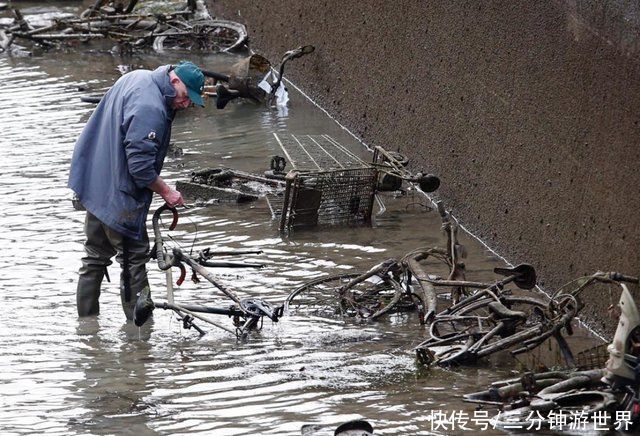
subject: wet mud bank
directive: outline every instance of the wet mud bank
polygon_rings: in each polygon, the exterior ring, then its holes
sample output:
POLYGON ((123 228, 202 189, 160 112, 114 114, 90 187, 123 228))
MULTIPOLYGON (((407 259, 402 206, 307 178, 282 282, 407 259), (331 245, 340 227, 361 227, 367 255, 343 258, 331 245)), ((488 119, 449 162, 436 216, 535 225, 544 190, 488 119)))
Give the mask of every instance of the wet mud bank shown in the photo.
MULTIPOLYGON (((247 25, 253 49, 274 59, 286 49, 302 44, 315 44, 316 54, 293 65, 288 76, 322 107, 369 146, 379 145, 408 154, 414 167, 440 175, 443 183, 436 196, 444 200, 466 227, 512 263, 529 262, 536 266, 542 286, 550 290, 572 278, 599 270, 614 270, 636 275, 640 267, 637 203, 640 198, 640 141, 640 103, 640 10, 637 5, 619 1, 488 2, 363 2, 347 6, 338 1, 311 2, 207 1, 212 15, 240 21, 247 25)), ((607 308, 617 301, 618 295, 591 295, 583 317, 595 330, 611 336, 616 324, 607 314, 607 308)))

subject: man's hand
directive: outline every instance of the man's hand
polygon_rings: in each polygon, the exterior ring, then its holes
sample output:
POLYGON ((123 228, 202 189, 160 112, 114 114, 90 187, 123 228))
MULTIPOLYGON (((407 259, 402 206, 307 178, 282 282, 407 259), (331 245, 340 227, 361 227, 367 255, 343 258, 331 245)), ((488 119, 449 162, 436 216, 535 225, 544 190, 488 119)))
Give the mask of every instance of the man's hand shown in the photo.
POLYGON ((168 192, 164 195, 162 195, 163 200, 164 199, 168 206, 173 207, 179 206, 183 206, 184 205, 184 201, 182 196, 180 192, 174 189, 170 188, 168 192))
POLYGON ((163 181, 161 177, 158 177, 155 181, 148 186, 152 191, 160 195, 165 201, 169 207, 184 206, 184 201, 182 195, 180 192, 172 188, 163 181))

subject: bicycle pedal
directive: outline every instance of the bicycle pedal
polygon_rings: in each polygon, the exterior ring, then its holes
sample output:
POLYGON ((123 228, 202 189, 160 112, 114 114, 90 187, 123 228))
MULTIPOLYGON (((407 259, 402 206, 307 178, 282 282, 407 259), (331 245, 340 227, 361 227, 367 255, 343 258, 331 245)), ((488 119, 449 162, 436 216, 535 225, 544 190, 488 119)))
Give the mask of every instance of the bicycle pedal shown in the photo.
POLYGON ((417 348, 416 351, 417 358, 420 363, 426 366, 430 366, 434 362, 436 358, 434 352, 428 348, 417 348))

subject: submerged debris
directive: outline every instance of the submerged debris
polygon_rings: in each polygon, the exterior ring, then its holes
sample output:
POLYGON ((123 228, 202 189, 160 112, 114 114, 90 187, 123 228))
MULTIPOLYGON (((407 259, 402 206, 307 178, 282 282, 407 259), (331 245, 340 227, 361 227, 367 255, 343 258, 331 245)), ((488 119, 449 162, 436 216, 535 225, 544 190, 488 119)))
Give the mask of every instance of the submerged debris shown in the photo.
POLYGON ((160 218, 163 212, 168 210, 172 212, 174 218, 168 230, 174 230, 178 221, 178 213, 175 208, 171 208, 165 204, 155 211, 152 220, 154 236, 154 245, 152 249, 152 256, 157 260, 158 268, 166 272, 167 286, 167 302, 156 302, 154 307, 175 312, 181 321, 184 329, 195 329, 200 335, 204 335, 205 331, 196 325, 194 321, 199 320, 236 335, 238 339, 246 339, 249 332, 262 329, 264 315, 276 323, 282 315, 282 307, 274 307, 266 301, 253 297, 240 299, 234 289, 223 284, 206 268, 260 268, 265 265, 255 263, 226 261, 212 261, 213 257, 240 254, 258 254, 262 251, 213 251, 208 248, 199 251, 194 255, 192 251, 188 253, 175 245, 170 254, 164 247, 165 242, 160 227, 160 218), (174 302, 172 267, 177 267, 180 271, 180 276, 176 282, 179 287, 187 277, 187 266, 192 270, 191 280, 195 283, 199 283, 201 276, 233 303, 231 306, 219 307, 204 305, 178 304, 174 302), (232 318, 235 329, 227 327, 211 319, 208 315, 222 315, 232 318))
MULTIPOLYGON (((287 90, 282 83, 284 75, 284 66, 287 61, 301 56, 285 56, 280 66, 278 75, 273 71, 269 60, 258 54, 253 54, 232 65, 230 74, 202 69, 204 76, 208 78, 204 88, 204 95, 215 98, 216 107, 223 110, 230 101, 240 98, 258 103, 265 103, 271 106, 274 105, 278 108, 286 108, 289 99, 287 90)), ((178 39, 163 34, 154 39, 154 48, 160 52, 170 40, 172 47, 193 49, 194 39, 181 37, 185 44, 181 45, 178 39)), ((212 28, 219 25, 232 29, 240 25, 234 22, 217 20, 208 20, 197 25, 200 26, 208 26, 212 28)), ((99 103, 104 94, 95 94, 81 97, 82 102, 99 103)), ((288 51, 287 53, 301 53, 305 54, 313 52, 313 46, 304 46, 297 49, 288 51)), ((134 69, 133 66, 120 66, 119 70, 123 75, 134 69)), ((0 47, 2 46, 3 34, 0 30, 0 47)), ((237 31, 246 35, 246 32, 243 27, 237 31)), ((202 43, 199 48, 211 51, 202 43)), ((235 48, 231 46, 222 51, 229 51, 235 48)))
MULTIPOLYGON (((209 71, 203 71, 205 76, 213 78, 215 82, 216 108, 223 109, 231 101, 237 98, 242 98, 279 107, 286 107, 288 100, 288 93, 282 82, 284 75, 285 64, 289 61, 314 52, 315 47, 311 45, 306 45, 286 52, 283 56, 279 66, 278 73, 272 71, 270 61, 258 54, 254 54, 236 63, 232 68, 232 73, 228 75, 209 71)), ((209 89, 209 95, 213 94, 209 89)))
MULTIPOLYGON (((621 282, 629 281, 637 283, 637 279, 619 274, 598 272, 565 285, 548 299, 515 294, 503 288, 506 283, 512 282, 521 289, 531 289, 535 283, 535 273, 530 265, 521 265, 512 269, 505 270, 510 276, 478 291, 437 314, 430 326, 430 338, 416 347, 417 359, 425 365, 449 365, 470 363, 499 351, 510 351, 512 356, 528 353, 549 339, 555 339, 566 367, 577 367, 574 355, 565 337, 573 334, 572 322, 584 306, 580 296, 587 287, 602 283, 624 286, 621 282)), ((453 281, 448 283, 430 280, 433 286, 455 285, 466 287, 478 287, 476 285, 453 281)))
MULTIPOLYGON (((375 433, 373 427, 367 420, 357 419, 340 424, 332 433, 336 436, 371 436, 375 433)), ((304 436, 324 435, 331 434, 327 431, 334 428, 332 426, 328 426, 312 424, 302 425, 301 431, 301 435, 304 436)))
POLYGON ((193 172, 189 181, 178 181, 176 187, 185 197, 193 199, 197 202, 207 202, 213 200, 220 202, 243 203, 253 201, 270 193, 276 194, 284 189, 284 182, 275 179, 271 179, 228 168, 218 168, 193 172))
MULTIPOLYGON (((370 222, 376 193, 384 188, 386 177, 393 177, 398 179, 401 186, 403 179, 418 184, 425 176, 412 175, 408 170, 398 170, 402 165, 394 156, 378 147, 372 163, 365 162, 329 135, 279 135, 274 133, 275 138, 292 169, 286 176, 286 190, 283 197, 267 196, 273 215, 280 220, 280 231, 285 232, 295 228, 312 227, 318 225, 354 224, 370 222), (383 163, 377 162, 382 154, 386 159, 383 163)), ((430 192, 438 188, 439 180, 436 176, 428 175, 429 180, 438 182, 430 184, 430 192)))
POLYGON ((429 189, 436 189, 440 180, 435 176, 413 175, 405 169, 400 173, 395 167, 401 164, 390 154, 379 148, 387 156, 382 164, 377 162, 379 154, 374 155, 374 163, 366 163, 329 135, 286 135, 273 133, 285 156, 272 156, 269 169, 262 175, 256 175, 227 168, 207 169, 193 173, 189 181, 178 182, 178 189, 188 197, 202 201, 217 201, 241 203, 266 197, 273 216, 279 220, 280 231, 284 232, 296 228, 341 224, 370 223, 376 193, 385 182, 385 176, 397 177, 401 185, 404 180, 424 186, 429 183, 429 189), (293 168, 288 172, 284 172, 289 164, 293 168))
POLYGON ((489 389, 464 396, 465 401, 497 406, 500 412, 492 419, 497 427, 531 429, 534 425, 537 429, 548 428, 558 430, 586 430, 590 428, 603 431, 616 430, 636 433, 640 422, 640 341, 640 315, 631 295, 624 282, 638 283, 638 278, 612 273, 597 273, 590 277, 591 281, 612 280, 620 285, 622 292, 618 307, 621 311, 618 327, 613 341, 608 347, 609 358, 605 367, 583 371, 570 370, 541 373, 525 373, 521 377, 493 383, 489 389))
POLYGON ((77 17, 54 17, 49 24, 36 27, 27 20, 18 9, 12 9, 14 20, 8 24, 0 24, 0 48, 6 52, 15 41, 20 41, 29 45, 37 45, 48 49, 60 47, 71 44, 85 43, 91 40, 108 40, 116 42, 120 51, 129 51, 136 49, 151 47, 158 51, 173 49, 217 51, 235 51, 247 48, 248 41, 246 29, 242 24, 226 20, 213 20, 206 11, 204 4, 201 0, 184 2, 179 8, 169 8, 165 6, 161 9, 140 6, 145 3, 134 0, 127 2, 97 0, 92 6, 77 17))
POLYGON ((575 357, 566 339, 573 334, 572 323, 585 304, 580 297, 585 288, 599 284, 624 286, 623 282, 637 283, 637 278, 611 273, 600 272, 571 282, 558 290, 549 298, 540 294, 534 296, 521 292, 533 289, 536 283, 536 271, 531 265, 522 264, 512 268, 495 268, 494 272, 503 277, 490 284, 467 280, 464 260, 467 250, 457 241, 457 222, 437 203, 447 237, 447 248, 421 248, 408 253, 399 260, 388 259, 364 273, 351 273, 317 279, 304 284, 290 293, 285 302, 285 310, 290 313, 319 316, 357 318, 370 321, 398 311, 418 310, 420 322, 429 325, 429 338, 415 348, 418 361, 425 365, 452 365, 469 364, 498 352, 509 351, 513 357, 527 354, 549 340, 556 341, 564 366, 573 368, 586 357, 593 362, 599 357, 593 349, 575 357), (446 300, 449 307, 437 310, 446 300))
MULTIPOLYGON (((448 249, 434 247, 420 248, 407 253, 401 260, 389 259, 375 266, 365 273, 351 273, 320 278, 306 283, 291 292, 285 302, 285 311, 296 314, 335 317, 351 317, 366 320, 375 320, 383 316, 400 311, 418 310, 420 323, 430 322, 436 312, 437 298, 438 294, 431 282, 442 277, 436 273, 446 271, 444 280, 457 279, 464 280, 464 265, 461 260, 465 255, 465 248, 457 242, 457 225, 439 202, 439 209, 443 223, 443 227, 448 236, 448 249), (425 273, 421 262, 432 270, 430 276, 425 273)), ((449 287, 453 295, 457 295, 456 287, 449 287)))

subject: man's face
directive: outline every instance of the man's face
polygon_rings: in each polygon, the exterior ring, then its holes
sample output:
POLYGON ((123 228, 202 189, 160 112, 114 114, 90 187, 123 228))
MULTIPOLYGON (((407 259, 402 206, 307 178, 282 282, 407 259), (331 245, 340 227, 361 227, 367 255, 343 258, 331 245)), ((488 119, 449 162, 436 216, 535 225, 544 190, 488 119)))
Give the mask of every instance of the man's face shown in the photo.
POLYGON ((186 109, 188 107, 192 105, 192 103, 188 95, 187 89, 184 83, 174 74, 173 74, 171 78, 171 82, 176 92, 176 95, 171 105, 174 110, 186 109))

